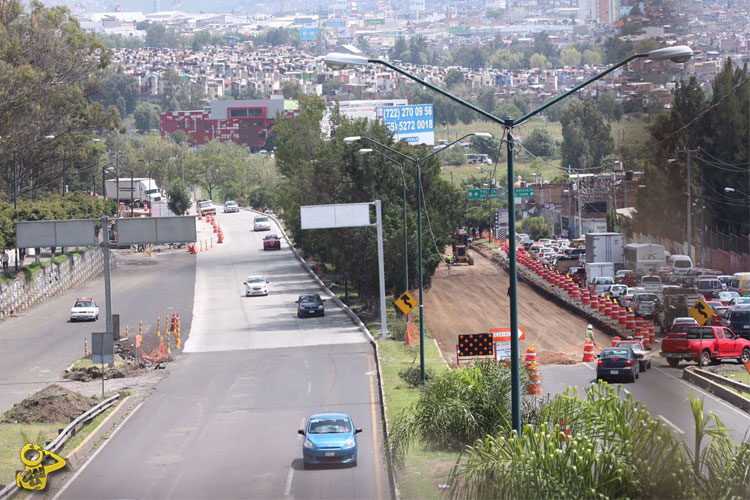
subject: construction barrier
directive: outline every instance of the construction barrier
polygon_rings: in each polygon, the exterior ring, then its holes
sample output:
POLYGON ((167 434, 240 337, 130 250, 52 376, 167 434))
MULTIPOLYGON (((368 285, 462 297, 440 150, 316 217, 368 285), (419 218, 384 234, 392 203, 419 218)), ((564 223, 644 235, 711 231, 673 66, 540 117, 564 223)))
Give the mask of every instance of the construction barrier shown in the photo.
POLYGON ((613 338, 612 347, 616 347, 618 342, 622 339, 618 336, 616 336, 613 338))
POLYGON ((529 370, 532 363, 536 363, 537 359, 537 354, 535 350, 535 348, 533 344, 531 344, 528 348, 527 350, 525 362, 527 370, 529 370))
POLYGON ((584 347, 583 362, 590 362, 595 360, 594 351, 594 343, 590 340, 586 340, 584 347))
POLYGON ((532 361, 528 368, 529 376, 528 391, 529 395, 541 395, 542 393, 540 371, 536 361, 532 361))

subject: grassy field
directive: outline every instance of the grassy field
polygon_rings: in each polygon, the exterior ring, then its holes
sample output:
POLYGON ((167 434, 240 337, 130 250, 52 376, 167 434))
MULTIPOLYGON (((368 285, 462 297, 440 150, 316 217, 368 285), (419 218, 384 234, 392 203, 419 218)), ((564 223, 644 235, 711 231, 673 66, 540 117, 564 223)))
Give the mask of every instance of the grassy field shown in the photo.
POLYGON ((20 459, 20 452, 25 443, 21 433, 23 432, 28 440, 35 442, 40 432, 39 444, 43 447, 46 442, 54 439, 58 435, 58 430, 64 428, 68 423, 55 423, 51 424, 0 424, 0 485, 4 485, 15 482, 15 472, 22 469, 23 465, 20 459))
MULTIPOLYGON (((610 122, 612 130, 611 134, 615 142, 615 149, 613 155, 618 155, 621 145, 641 147, 646 146, 649 136, 647 125, 643 120, 626 118, 618 122, 610 122)), ((525 181, 534 181, 534 173, 541 173, 545 180, 551 181, 563 172, 559 157, 541 159, 532 164, 532 158, 518 148, 515 166, 516 175, 520 175, 525 181)), ((486 121, 478 120, 469 124, 459 123, 453 126, 439 127, 435 130, 436 140, 442 139, 453 140, 466 134, 474 132, 490 132, 497 138, 502 137, 502 129, 499 125, 486 121)), ((441 173, 445 179, 453 182, 456 186, 460 186, 461 182, 473 176, 481 178, 488 182, 495 167, 491 166, 461 165, 463 166, 444 166, 441 173)), ((562 142, 562 128, 560 122, 549 122, 541 118, 533 118, 513 130, 516 137, 522 138, 530 134, 536 129, 545 129, 558 144, 562 142)), ((496 178, 504 178, 507 166, 504 159, 497 167, 496 178)))
MULTIPOLYGON (((722 375, 742 383, 750 385, 750 374, 746 371, 734 371, 730 372, 726 372, 722 373, 722 375)), ((748 394, 744 394, 745 397, 748 397, 748 394)))
MULTIPOLYGON (((401 498, 406 499, 440 498, 442 490, 438 486, 447 483, 448 474, 458 458, 458 454, 432 450, 420 446, 416 446, 408 452, 403 468, 397 470, 397 481, 401 498)), ((418 400, 420 389, 409 387, 399 376, 400 371, 413 366, 419 366, 418 345, 407 349, 402 341, 391 340, 378 340, 387 406, 387 417, 390 423, 407 408, 418 400)), ((437 372, 449 369, 444 362, 435 343, 429 337, 425 343, 425 366, 437 372)))

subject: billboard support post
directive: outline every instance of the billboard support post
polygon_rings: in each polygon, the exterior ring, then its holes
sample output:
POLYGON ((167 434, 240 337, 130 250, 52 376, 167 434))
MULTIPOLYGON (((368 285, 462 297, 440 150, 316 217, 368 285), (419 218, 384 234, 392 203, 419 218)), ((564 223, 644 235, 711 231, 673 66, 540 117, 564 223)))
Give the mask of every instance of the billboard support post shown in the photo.
POLYGON ((112 308, 111 287, 110 251, 109 236, 109 218, 105 216, 106 217, 102 217, 102 242, 101 244, 103 256, 105 295, 105 314, 106 332, 108 336, 113 334, 112 308))
POLYGON ((386 314, 385 285, 384 266, 383 232, 382 225, 382 213, 381 200, 375 200, 376 216, 376 222, 378 253, 378 266, 379 276, 380 298, 381 330, 378 337, 388 334, 386 314))

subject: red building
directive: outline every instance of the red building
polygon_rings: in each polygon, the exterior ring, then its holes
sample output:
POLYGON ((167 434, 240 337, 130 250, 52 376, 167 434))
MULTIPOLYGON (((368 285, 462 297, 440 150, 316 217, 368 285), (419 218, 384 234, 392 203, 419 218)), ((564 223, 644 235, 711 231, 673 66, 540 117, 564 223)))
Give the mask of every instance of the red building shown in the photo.
POLYGON ((181 130, 187 135, 189 146, 201 145, 216 139, 226 142, 232 142, 245 145, 252 150, 264 149, 268 135, 278 115, 295 115, 298 108, 297 102, 280 99, 262 100, 239 100, 213 101, 209 109, 167 112, 160 115, 160 125, 162 138, 181 130))

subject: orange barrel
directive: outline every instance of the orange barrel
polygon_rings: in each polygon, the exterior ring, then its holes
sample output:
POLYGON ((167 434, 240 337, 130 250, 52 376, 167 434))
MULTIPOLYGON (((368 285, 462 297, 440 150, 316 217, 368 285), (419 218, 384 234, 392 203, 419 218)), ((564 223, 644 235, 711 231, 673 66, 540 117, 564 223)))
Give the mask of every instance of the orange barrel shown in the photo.
POLYGON ((594 343, 590 340, 586 340, 584 347, 583 362, 589 362, 595 360, 594 353, 594 343))

